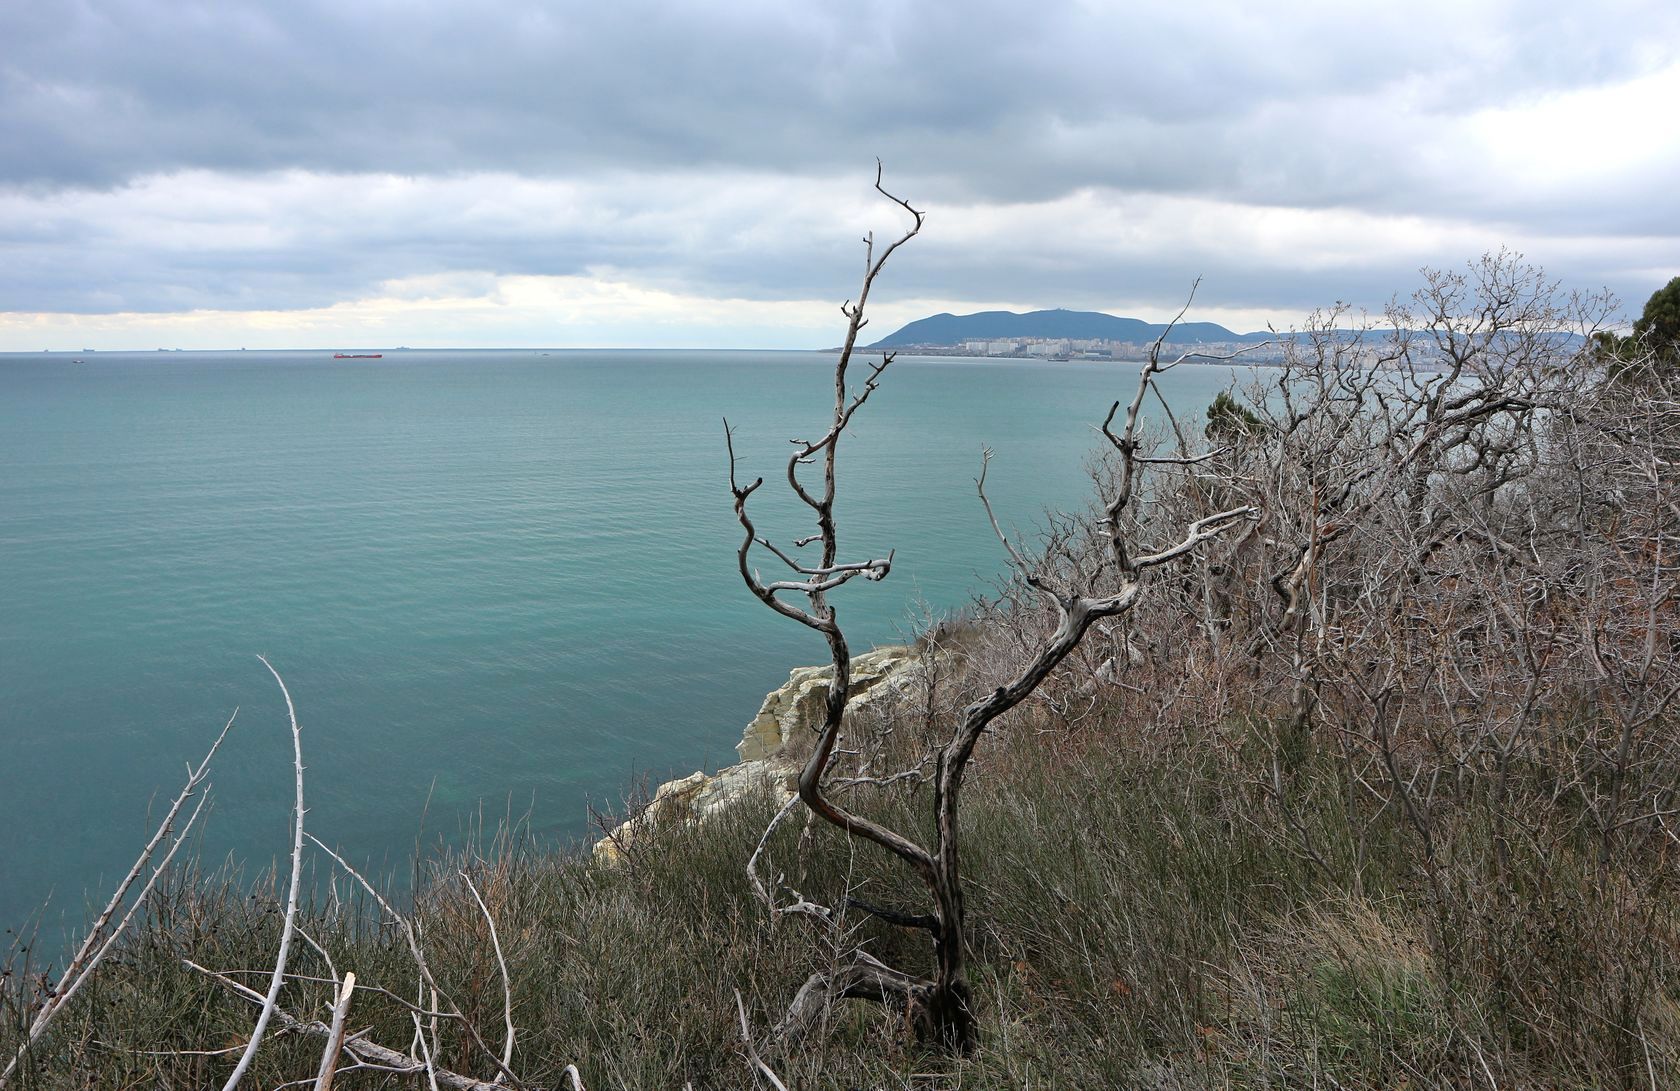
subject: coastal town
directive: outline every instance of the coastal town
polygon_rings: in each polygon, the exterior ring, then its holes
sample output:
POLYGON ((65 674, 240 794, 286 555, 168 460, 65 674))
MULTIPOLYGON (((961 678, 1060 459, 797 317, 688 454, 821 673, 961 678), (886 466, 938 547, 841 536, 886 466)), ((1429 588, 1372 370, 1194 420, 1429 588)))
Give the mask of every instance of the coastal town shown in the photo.
MULTIPOLYGON (((1036 359, 1056 361, 1085 360, 1111 360, 1134 361, 1147 359, 1152 343, 1098 339, 1029 339, 968 340, 957 346, 918 346, 913 349, 917 354, 1036 359)), ((1192 360, 1204 359, 1215 363, 1220 358, 1239 357, 1249 363, 1280 363, 1283 357, 1282 341, 1256 342, 1201 342, 1190 345, 1174 345, 1175 350, 1196 352, 1192 360)))
MULTIPOLYGON (((898 352, 911 355, 1038 360, 1057 362, 1141 361, 1147 359, 1153 342, 1062 338, 1007 338, 986 340, 972 339, 956 344, 917 344, 894 346, 898 352)), ((1291 343, 1305 342, 1305 334, 1285 333, 1272 340, 1258 341, 1249 340, 1170 342, 1166 348, 1172 355, 1189 354, 1185 363, 1239 363, 1249 366, 1282 366, 1291 343)), ((1343 350, 1342 357, 1347 363, 1386 368, 1397 364, 1391 330, 1373 330, 1364 335, 1366 343, 1357 348, 1343 350)), ((1438 344, 1413 336, 1406 345, 1405 365, 1420 370, 1438 370, 1444 358, 1438 344)), ((1350 330, 1339 336, 1354 337, 1350 330)))

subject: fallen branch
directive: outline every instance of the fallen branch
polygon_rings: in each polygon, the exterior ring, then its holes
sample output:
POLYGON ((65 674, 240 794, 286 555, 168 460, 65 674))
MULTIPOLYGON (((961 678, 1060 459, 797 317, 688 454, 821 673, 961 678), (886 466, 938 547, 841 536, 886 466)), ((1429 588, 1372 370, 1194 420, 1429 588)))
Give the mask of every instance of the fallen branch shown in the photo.
MULTIPOLYGON (((428 989, 433 999, 429 1010, 433 1020, 434 1039, 438 1013, 458 1021, 478 1049, 494 1064, 513 1087, 523 1090, 526 1086, 503 1060, 490 1050, 472 1021, 467 1019, 446 992, 439 988, 430 970, 414 927, 408 919, 394 909, 375 887, 340 855, 312 835, 304 835, 329 856, 372 897, 382 910, 396 921, 416 962, 421 981, 422 1001, 428 989), (449 1010, 440 1010, 438 1002, 440 996, 451 1005, 449 1010)), ((410 1005, 413 1011, 427 1011, 423 1004, 410 1005)))
MULTIPOLYGON (((428 1075, 426 1062, 360 1037, 348 1037, 344 1043, 344 1051, 360 1062, 404 1075, 419 1076, 428 1075)), ((331 1026, 318 1020, 304 1020, 276 1006, 270 1009, 273 1022, 282 1030, 330 1039, 333 1031, 331 1026)), ((452 1091, 505 1091, 500 1085, 479 1080, 444 1069, 434 1067, 430 1074, 439 1088, 448 1088, 452 1091)), ((266 1006, 266 997, 233 980, 190 961, 183 960, 184 965, 217 981, 253 1003, 266 1006)))
POLYGON ((315 1091, 331 1091, 338 1060, 344 1045, 344 1027, 355 986, 355 974, 351 972, 346 974, 333 1010, 333 1019, 315 1085, 315 1091))

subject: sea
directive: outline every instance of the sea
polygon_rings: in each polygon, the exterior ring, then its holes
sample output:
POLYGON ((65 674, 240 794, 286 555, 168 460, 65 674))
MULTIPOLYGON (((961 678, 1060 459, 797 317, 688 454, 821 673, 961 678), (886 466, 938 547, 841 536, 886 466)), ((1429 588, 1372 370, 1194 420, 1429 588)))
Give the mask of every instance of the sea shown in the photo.
MULTIPOLYGON (((266 656, 289 686, 301 727, 308 829, 354 862, 401 887, 420 857, 511 825, 540 844, 560 847, 589 837, 591 809, 613 811, 637 785, 731 763, 742 728, 792 667, 825 660, 822 640, 753 600, 739 578, 724 426, 733 429, 739 477, 767 479, 751 501, 761 529, 785 543, 815 530, 782 481, 791 439, 821 436, 833 401, 833 353, 747 351, 422 351, 336 361, 330 351, 0 354, 0 926, 54 943, 83 926, 127 868, 186 774, 231 716, 235 723, 211 770, 211 805, 190 850, 206 868, 231 864, 250 882, 286 858, 293 780, 285 700, 257 655, 266 656)), ((1047 512, 1086 506, 1099 425, 1111 402, 1131 396, 1139 364, 900 356, 841 442, 838 516, 843 560, 895 556, 886 581, 853 581, 833 600, 855 650, 910 639, 924 624, 994 592, 1006 558, 975 495, 983 448, 993 452, 986 488, 1004 522, 1030 542, 1047 512)), ((1197 420, 1218 391, 1246 377, 1246 369, 1184 364, 1161 379, 1177 413, 1197 420)))

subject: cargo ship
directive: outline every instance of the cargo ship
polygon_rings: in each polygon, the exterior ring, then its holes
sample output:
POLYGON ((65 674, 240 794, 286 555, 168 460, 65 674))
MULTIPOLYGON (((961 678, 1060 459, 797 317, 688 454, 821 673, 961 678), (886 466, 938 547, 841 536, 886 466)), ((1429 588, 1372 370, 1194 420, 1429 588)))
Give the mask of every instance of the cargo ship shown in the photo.
POLYGON ((383 354, 379 353, 363 354, 355 354, 335 353, 333 359, 381 359, 383 354))

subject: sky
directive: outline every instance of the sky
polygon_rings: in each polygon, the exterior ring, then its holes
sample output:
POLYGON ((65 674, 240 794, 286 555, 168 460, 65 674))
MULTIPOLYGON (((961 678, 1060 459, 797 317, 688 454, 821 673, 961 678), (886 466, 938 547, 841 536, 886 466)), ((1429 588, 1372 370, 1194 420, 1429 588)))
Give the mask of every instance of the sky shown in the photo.
POLYGON ((373 0, 57 0, 0 6, 0 351, 93 348, 560 346, 806 348, 836 344, 863 267, 863 235, 901 231, 904 215, 871 191, 879 158, 889 188, 928 213, 923 234, 896 256, 871 296, 871 336, 933 312, 1070 307, 1162 321, 1202 278, 1191 317, 1245 330, 1289 326, 1338 301, 1375 311, 1419 286, 1421 267, 1456 268, 1501 246, 1521 253, 1568 289, 1610 288, 1633 312, 1680 268, 1680 5, 1671 0, 1437 0, 1119 3, 1090 0, 592 2, 373 0))

